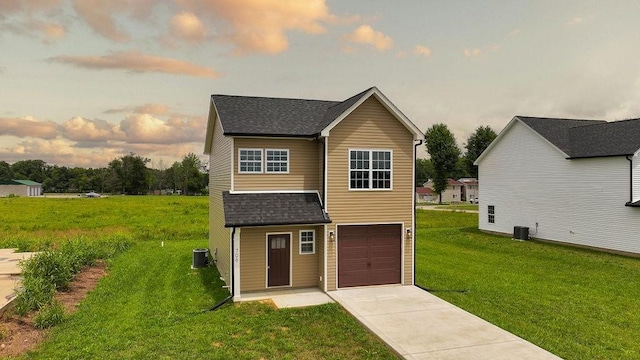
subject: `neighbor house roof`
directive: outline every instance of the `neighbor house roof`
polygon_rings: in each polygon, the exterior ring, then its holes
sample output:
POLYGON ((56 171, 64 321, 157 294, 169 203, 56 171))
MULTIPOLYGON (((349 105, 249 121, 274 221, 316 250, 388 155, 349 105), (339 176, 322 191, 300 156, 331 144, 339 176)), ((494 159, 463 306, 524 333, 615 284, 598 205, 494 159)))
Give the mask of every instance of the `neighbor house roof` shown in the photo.
POLYGON ((635 207, 640 207, 640 199, 639 201, 633 202, 628 202, 627 201, 626 206, 635 207))
POLYGON ((0 182, 0 185, 21 185, 36 186, 41 185, 43 184, 34 181, 28 180, 8 180, 10 181, 6 181, 0 182))
MULTIPOLYGON (((225 136, 303 137, 327 136, 329 131, 363 102, 373 95, 384 106, 411 132, 416 140, 423 139, 424 134, 374 86, 343 101, 333 101, 302 99, 223 95, 211 95, 212 106, 222 126, 223 131, 225 136)), ((209 151, 213 128, 213 111, 210 116, 205 145, 205 154, 209 151)))
POLYGON ((634 119, 610 122, 599 120, 581 120, 525 117, 518 116, 519 119, 561 150, 571 158, 583 158, 617 156, 631 155, 640 149, 640 119, 634 119))
POLYGON ((420 194, 421 195, 431 195, 433 194, 433 190, 431 188, 423 187, 416 187, 416 193, 420 194))
POLYGON ((225 221, 225 227, 278 225, 293 224, 311 224, 330 223, 331 221, 323 209, 317 193, 231 193, 226 190, 223 194, 225 221))
POLYGON ((570 159, 634 155, 640 148, 640 119, 636 119, 608 122, 601 120, 590 120, 515 116, 512 120, 485 151, 477 158, 475 165, 481 160, 502 137, 514 123, 521 122, 533 130, 566 155, 570 159))

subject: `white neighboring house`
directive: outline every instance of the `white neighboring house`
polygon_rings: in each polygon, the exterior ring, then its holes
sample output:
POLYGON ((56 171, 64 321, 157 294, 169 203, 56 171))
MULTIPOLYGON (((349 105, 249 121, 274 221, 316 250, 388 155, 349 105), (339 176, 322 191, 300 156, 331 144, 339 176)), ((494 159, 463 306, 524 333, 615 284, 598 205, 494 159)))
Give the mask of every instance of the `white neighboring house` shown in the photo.
POLYGON ((475 162, 479 169, 479 181, 483 190, 479 216, 479 229, 508 234, 513 233, 515 226, 529 227, 531 236, 535 238, 640 255, 640 119, 609 122, 604 121, 543 118, 516 116, 511 121, 475 162))

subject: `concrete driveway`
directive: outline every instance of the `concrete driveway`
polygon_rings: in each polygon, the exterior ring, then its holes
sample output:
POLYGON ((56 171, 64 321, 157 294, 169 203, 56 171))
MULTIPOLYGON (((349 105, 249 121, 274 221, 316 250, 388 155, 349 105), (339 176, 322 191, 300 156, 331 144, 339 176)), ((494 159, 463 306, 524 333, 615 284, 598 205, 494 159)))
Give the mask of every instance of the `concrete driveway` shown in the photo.
POLYGON ((345 289, 329 292, 330 296, 405 359, 472 359, 476 360, 487 359, 561 359, 547 351, 530 343, 417 287, 411 286, 393 285, 389 286, 376 286, 345 289))

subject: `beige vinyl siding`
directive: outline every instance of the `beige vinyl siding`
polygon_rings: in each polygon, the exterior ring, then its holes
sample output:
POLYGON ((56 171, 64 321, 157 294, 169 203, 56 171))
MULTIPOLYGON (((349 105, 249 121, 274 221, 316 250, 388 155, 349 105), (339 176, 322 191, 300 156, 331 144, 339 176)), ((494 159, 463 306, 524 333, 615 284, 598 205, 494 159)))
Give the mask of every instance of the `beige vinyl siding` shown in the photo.
POLYGON ((241 232, 240 251, 241 255, 240 264, 241 271, 240 280, 241 292, 266 290, 267 278, 266 268, 267 258, 267 234, 284 233, 291 233, 292 288, 317 287, 319 279, 318 248, 318 239, 322 234, 323 226, 270 226, 266 227, 243 228, 241 232), (299 230, 315 230, 316 254, 299 254, 299 230))
POLYGON ((317 275, 317 285, 320 289, 324 290, 324 280, 325 282, 324 275, 324 226, 318 226, 316 233, 316 253, 318 258, 317 275))
MULTIPOLYGON (((318 142, 314 139, 280 139, 270 138, 266 139, 260 138, 235 138, 234 144, 236 157, 234 164, 234 190, 239 191, 284 190, 319 190, 319 178, 317 173, 318 165, 318 154, 317 150, 318 142), (289 149, 289 174, 268 173, 246 174, 238 174, 238 152, 240 148, 281 149, 289 149)), ((267 154, 263 152, 263 172, 265 168, 264 160, 267 154)))
POLYGON ((216 119, 214 126, 213 139, 209 162, 210 166, 209 185, 210 193, 209 197, 210 201, 210 219, 209 245, 210 253, 217 258, 216 264, 221 276, 224 278, 227 285, 230 285, 230 229, 224 227, 224 213, 222 197, 222 192, 230 189, 231 185, 231 163, 232 139, 224 136, 220 122, 216 119))
MULTIPOLYGON (((335 226, 341 224, 403 223, 404 229, 412 227, 413 187, 413 136, 375 97, 371 97, 331 130, 328 140, 328 171, 327 210, 332 221, 327 231, 336 231, 335 226), (349 190, 349 149, 392 150, 392 190, 349 190)), ((412 280, 411 272, 413 267, 411 242, 403 239, 404 283, 409 284, 412 280)), ((327 249, 328 271, 328 290, 335 289, 336 272, 335 243, 331 243, 327 249)))

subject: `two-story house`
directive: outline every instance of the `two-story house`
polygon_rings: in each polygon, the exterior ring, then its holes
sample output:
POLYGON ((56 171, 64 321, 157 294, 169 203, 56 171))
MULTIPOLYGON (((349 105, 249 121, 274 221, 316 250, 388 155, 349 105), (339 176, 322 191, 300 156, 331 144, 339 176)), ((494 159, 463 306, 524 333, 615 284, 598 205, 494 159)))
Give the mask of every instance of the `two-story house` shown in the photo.
POLYGON ((240 300, 243 293, 274 288, 317 287, 325 291, 346 287, 382 284, 414 284, 414 185, 416 147, 423 142, 423 133, 374 86, 343 101, 332 101, 217 95, 211 97, 205 152, 210 155, 210 252, 221 275, 235 300, 240 300))
MULTIPOLYGON (((434 193, 434 201, 438 202, 442 201, 444 203, 453 203, 462 201, 462 189, 464 185, 463 183, 454 179, 449 178, 447 181, 447 188, 439 195, 436 193, 434 193)), ((434 182, 430 180, 423 184, 424 188, 429 188, 433 190, 434 186, 434 182)))
POLYGON ((640 243, 638 235, 640 231, 640 119, 609 122, 601 120, 589 120, 515 116, 475 162, 479 170, 479 178, 482 188, 482 204, 479 209, 479 228, 486 231, 516 235, 515 227, 528 227, 533 238, 632 254, 640 254, 640 243))

